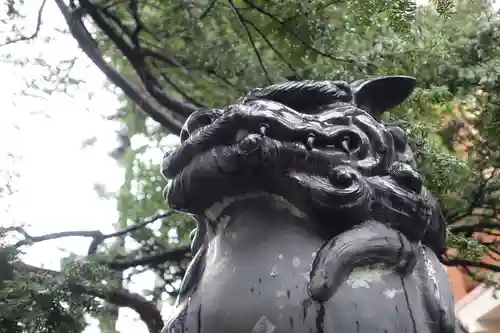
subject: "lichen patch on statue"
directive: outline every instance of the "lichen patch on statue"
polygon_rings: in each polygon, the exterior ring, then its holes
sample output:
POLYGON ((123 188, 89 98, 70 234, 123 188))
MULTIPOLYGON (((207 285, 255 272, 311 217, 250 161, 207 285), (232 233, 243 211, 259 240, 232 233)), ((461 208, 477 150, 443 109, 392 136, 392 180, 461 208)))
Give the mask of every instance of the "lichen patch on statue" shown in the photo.
POLYGON ((390 272, 387 268, 381 267, 378 265, 367 266, 357 267, 353 269, 349 276, 347 280, 347 284, 354 288, 370 288, 370 285, 376 283, 384 283, 383 276, 389 274, 390 272))
POLYGON ((271 331, 277 333, 300 332, 417 332, 453 333, 454 321, 450 288, 444 271, 433 263, 444 250, 445 224, 437 202, 424 187, 404 131, 379 120, 382 113, 400 104, 409 97, 415 85, 415 79, 403 75, 363 79, 349 84, 341 81, 307 81, 287 82, 253 90, 234 104, 222 109, 199 110, 188 118, 181 133, 181 145, 164 156, 162 174, 170 180, 164 194, 170 207, 194 215, 198 223, 192 247, 196 254, 181 287, 178 304, 185 316, 173 315, 166 325, 165 332, 171 333, 170 327, 205 333, 271 331), (364 297, 380 300, 379 308, 372 308, 364 297), (384 316, 400 316, 383 320, 384 316))

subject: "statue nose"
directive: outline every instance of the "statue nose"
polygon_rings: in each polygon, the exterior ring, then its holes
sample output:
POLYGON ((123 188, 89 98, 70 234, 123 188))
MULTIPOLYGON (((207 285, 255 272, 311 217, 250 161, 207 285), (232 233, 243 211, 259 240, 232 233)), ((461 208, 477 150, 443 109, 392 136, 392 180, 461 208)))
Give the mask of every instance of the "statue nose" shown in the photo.
POLYGON ((181 141, 185 141, 192 133, 199 129, 203 127, 211 124, 222 114, 222 110, 216 109, 205 109, 199 110, 194 112, 189 116, 184 125, 181 131, 180 135, 181 141))

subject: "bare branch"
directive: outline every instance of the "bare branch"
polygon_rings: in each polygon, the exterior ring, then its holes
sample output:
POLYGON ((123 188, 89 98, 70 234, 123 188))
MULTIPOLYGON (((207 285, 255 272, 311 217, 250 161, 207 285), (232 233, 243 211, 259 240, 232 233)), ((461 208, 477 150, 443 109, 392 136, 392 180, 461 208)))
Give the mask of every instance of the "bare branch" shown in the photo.
POLYGON ((165 213, 156 215, 141 222, 124 229, 108 234, 103 234, 100 230, 86 231, 69 231, 53 233, 37 236, 30 236, 23 228, 17 227, 4 228, 0 230, 7 231, 16 231, 22 234, 26 238, 17 242, 13 247, 18 247, 26 245, 30 245, 34 243, 68 237, 88 237, 93 238, 88 250, 88 255, 93 254, 97 251, 97 247, 105 240, 109 238, 118 237, 122 236, 140 229, 158 220, 169 216, 176 212, 170 211, 165 213))
POLYGON ((149 116, 156 121, 175 134, 179 134, 185 118, 176 115, 158 103, 153 97, 148 94, 140 87, 136 87, 132 82, 110 66, 104 59, 96 43, 82 22, 82 11, 71 11, 63 0, 55 0, 60 11, 64 17, 72 35, 77 41, 80 47, 83 51, 90 59, 106 76, 110 82, 119 88, 149 116))
POLYGON ((38 35, 41 28, 43 12, 46 4, 46 0, 42 0, 42 3, 38 11, 36 24, 35 29, 35 30, 32 34, 27 36, 23 35, 13 39, 8 38, 6 42, 0 44, 0 47, 24 41, 28 41, 36 38, 38 35))
POLYGON ((141 266, 156 266, 164 263, 170 261, 175 261, 179 262, 183 259, 186 258, 190 251, 190 246, 182 246, 175 249, 162 251, 159 253, 130 260, 114 260, 105 264, 112 269, 120 270, 124 270, 132 267, 141 266))
POLYGON ((26 238, 15 243, 13 247, 22 247, 20 246, 30 245, 34 243, 63 238, 70 237, 91 237, 93 238, 105 236, 99 231, 69 231, 53 233, 43 235, 39 236, 30 236, 27 232, 20 228, 17 231, 23 234, 26 238))
POLYGON ((156 221, 172 215, 175 211, 170 211, 165 213, 156 215, 150 218, 145 219, 144 221, 133 225, 129 227, 107 235, 105 235, 100 239, 94 238, 94 239, 89 247, 88 253, 90 254, 95 253, 99 244, 107 238, 118 237, 122 236, 140 229, 156 221))

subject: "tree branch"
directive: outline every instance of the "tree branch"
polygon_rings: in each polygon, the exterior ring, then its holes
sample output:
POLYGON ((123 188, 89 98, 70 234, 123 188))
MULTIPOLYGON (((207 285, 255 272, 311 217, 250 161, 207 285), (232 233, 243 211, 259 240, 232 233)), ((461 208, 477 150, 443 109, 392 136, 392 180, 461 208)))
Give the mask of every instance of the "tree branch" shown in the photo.
POLYGON ((30 245, 34 243, 68 237, 88 237, 93 238, 88 250, 88 255, 94 254, 97 250, 98 246, 105 240, 109 238, 118 237, 122 236, 140 229, 158 220, 169 216, 176 212, 170 211, 165 213, 159 214, 152 217, 148 218, 141 222, 124 229, 108 234, 103 234, 100 230, 86 231, 69 231, 53 233, 37 236, 32 236, 22 228, 18 227, 4 228, 0 230, 7 231, 16 231, 24 235, 25 239, 21 240, 14 244, 14 247, 18 247, 26 245, 30 245))
POLYGON ((482 222, 473 224, 453 225, 448 226, 449 230, 454 233, 466 233, 471 234, 476 231, 482 231, 485 229, 500 229, 500 223, 496 222, 486 221, 487 222, 482 222))
POLYGON ((296 78, 296 80, 300 80, 300 76, 299 74, 296 70, 291 64, 281 53, 272 43, 262 31, 251 21, 244 18, 242 18, 244 22, 248 23, 261 37, 271 49, 286 65, 291 71, 296 78))
POLYGON ((98 245, 107 238, 118 237, 122 236, 140 229, 150 224, 155 222, 160 219, 170 216, 176 212, 170 211, 165 213, 156 215, 150 218, 145 219, 144 221, 133 225, 129 227, 107 235, 104 235, 101 239, 95 238, 93 240, 89 247, 88 254, 92 254, 96 252, 98 245))
POLYGON ((28 41, 34 39, 38 36, 39 33, 41 28, 43 11, 46 4, 46 0, 42 0, 42 4, 40 6, 38 11, 36 24, 35 29, 35 30, 31 35, 25 36, 23 35, 16 38, 12 39, 7 38, 6 42, 0 44, 0 47, 24 41, 28 41))
POLYGON ((85 294, 102 299, 119 307, 126 307, 135 311, 146 325, 150 333, 159 333, 163 326, 163 320, 160 312, 154 303, 150 302, 139 294, 133 293, 126 289, 106 290, 106 286, 97 286, 92 283, 84 285, 69 281, 67 281, 61 272, 46 269, 33 266, 20 262, 16 262, 11 265, 20 274, 33 273, 48 276, 52 278, 64 278, 67 283, 66 287, 71 293, 80 294, 85 294))
POLYGON ((132 267, 141 266, 156 266, 169 261, 180 261, 185 258, 190 251, 190 246, 182 246, 175 249, 162 251, 159 253, 130 260, 114 260, 106 263, 107 266, 113 269, 118 270, 124 270, 132 267))
POLYGON ((138 75, 149 94, 153 97, 162 105, 173 112, 187 117, 191 113, 198 109, 194 106, 179 100, 162 90, 155 77, 151 74, 140 50, 132 47, 111 28, 104 18, 101 13, 105 14, 104 10, 99 11, 97 7, 88 0, 79 0, 81 6, 85 9, 96 25, 114 44, 125 57, 138 75))
POLYGON ((254 52, 256 56, 260 66, 265 76, 268 83, 271 84, 273 83, 265 66, 263 62, 263 60, 256 45, 252 35, 250 31, 247 26, 247 24, 245 20, 232 0, 229 0, 230 8, 233 10, 241 24, 246 34, 254 52))
POLYGON ((211 2, 202 13, 199 17, 199 20, 203 20, 210 12, 214 7, 217 2, 217 0, 212 0, 211 2))
MULTIPOLYGON (((351 58, 342 58, 333 56, 330 54, 318 49, 309 43, 303 40, 295 31, 291 30, 287 30, 296 40, 306 47, 310 49, 319 55, 332 60, 356 65, 376 66, 372 63, 368 62, 363 62, 357 59, 351 58)), ((262 14, 275 22, 279 24, 284 28, 286 28, 286 22, 280 19, 273 14, 266 11, 263 7, 258 4, 253 0, 243 0, 243 2, 247 4, 251 8, 262 14)))
POLYGON ((473 267, 480 268, 489 270, 495 272, 500 272, 500 265, 490 264, 478 261, 475 261, 457 258, 448 258, 444 256, 440 256, 440 262, 447 266, 452 266, 473 267))
POLYGON ((123 91, 125 95, 137 104, 145 113, 170 131, 175 134, 179 134, 185 119, 186 118, 161 106, 153 97, 148 94, 140 87, 136 87, 132 82, 110 66, 106 61, 98 48, 97 44, 84 25, 81 18, 82 12, 77 10, 71 11, 65 4, 63 0, 54 0, 65 19, 70 31, 82 50, 89 58, 106 76, 108 80, 123 91))
POLYGON ((472 214, 474 210, 478 207, 479 203, 483 200, 489 181, 496 175, 495 169, 490 176, 486 177, 483 176, 483 171, 485 170, 480 170, 480 174, 482 179, 478 187, 475 192, 474 196, 470 202, 469 206, 464 212, 455 214, 448 218, 450 224, 454 223, 472 214))

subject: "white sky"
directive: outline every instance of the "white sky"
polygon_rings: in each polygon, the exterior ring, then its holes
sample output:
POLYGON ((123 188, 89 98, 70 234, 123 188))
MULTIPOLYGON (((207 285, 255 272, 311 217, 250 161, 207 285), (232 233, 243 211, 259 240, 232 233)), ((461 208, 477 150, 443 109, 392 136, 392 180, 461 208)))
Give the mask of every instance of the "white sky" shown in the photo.
MULTIPOLYGON (((20 176, 13 184, 17 193, 8 197, 0 197, 0 224, 5 225, 16 223, 28 224, 30 233, 34 235, 67 230, 90 230, 99 229, 104 232, 111 232, 118 216, 114 200, 105 200, 98 198, 93 186, 97 183, 105 184, 109 190, 116 190, 123 182, 123 172, 107 154, 116 146, 115 131, 117 125, 102 118, 115 112, 119 104, 114 94, 104 88, 105 77, 79 50, 76 43, 71 37, 61 35, 47 45, 40 40, 29 45, 18 44, 0 49, 2 55, 10 53, 15 60, 40 54, 49 63, 56 64, 75 55, 81 55, 73 73, 87 81, 80 91, 73 91, 71 96, 61 93, 54 93, 44 99, 20 95, 20 91, 26 88, 25 81, 40 80, 44 72, 36 65, 17 66, 0 61, 0 71, 2 75, 0 82, 0 161, 2 169, 15 167, 20 176), (94 135, 99 139, 92 148, 81 149, 82 141, 94 135), (22 158, 9 158, 8 154, 15 154, 22 158)), ((68 238, 63 240, 44 243, 32 247, 25 258, 29 263, 53 269, 59 269, 59 260, 68 250, 83 255, 89 243, 88 239, 68 238)), ((123 310, 117 329, 122 333, 148 331, 132 310, 123 310)), ((65 22, 52 1, 48 1, 44 15, 44 32, 52 34, 54 28, 65 28, 65 22)), ((150 275, 141 277, 130 289, 139 292, 154 285, 150 275)), ((94 321, 87 332, 99 332, 94 321)), ((31 19, 37 17, 31 13, 31 19)), ((2 179, 0 173, 0 188, 2 179)))

